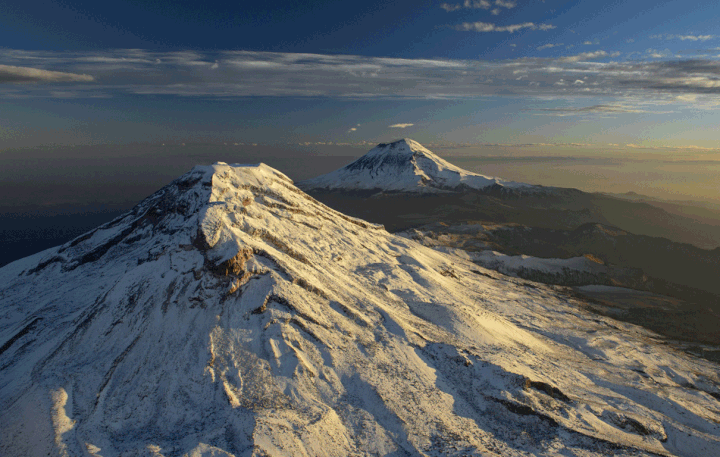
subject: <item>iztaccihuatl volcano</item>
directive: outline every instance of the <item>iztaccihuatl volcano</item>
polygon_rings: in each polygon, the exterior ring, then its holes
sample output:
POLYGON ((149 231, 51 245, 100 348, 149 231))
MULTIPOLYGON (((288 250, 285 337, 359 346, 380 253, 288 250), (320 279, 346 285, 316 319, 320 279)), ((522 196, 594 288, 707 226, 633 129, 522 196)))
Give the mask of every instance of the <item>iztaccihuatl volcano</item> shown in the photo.
POLYGON ((66 244, 10 264, 0 270, 0 454, 4 456, 164 456, 515 455, 720 455, 720 381, 717 366, 662 346, 646 330, 583 312, 575 299, 555 289, 484 270, 461 256, 444 254, 386 232, 382 227, 342 215, 307 196, 282 174, 266 166, 217 165, 195 167, 124 215, 66 244))

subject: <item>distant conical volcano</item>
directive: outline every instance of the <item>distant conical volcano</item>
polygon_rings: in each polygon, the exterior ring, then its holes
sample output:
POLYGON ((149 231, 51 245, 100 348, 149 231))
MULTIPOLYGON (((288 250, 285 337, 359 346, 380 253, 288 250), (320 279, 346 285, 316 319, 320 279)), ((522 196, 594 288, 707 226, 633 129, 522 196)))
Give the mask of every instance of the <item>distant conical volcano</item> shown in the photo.
POLYGON ((0 456, 242 456, 637 455, 720 455, 720 381, 717 366, 661 346, 648 331, 587 313, 574 298, 557 289, 499 275, 476 265, 461 256, 441 253, 393 235, 378 226, 343 215, 311 199, 281 173, 266 166, 216 165, 195 168, 120 217, 66 244, 0 268, 0 456))
POLYGON ((498 178, 484 176, 460 168, 444 160, 414 140, 404 139, 387 144, 380 144, 363 156, 346 166, 330 173, 298 183, 299 187, 307 190, 314 189, 330 189, 363 190, 374 189, 402 192, 436 192, 445 190, 482 189, 494 186, 530 189, 534 187, 527 184, 505 181, 498 178))

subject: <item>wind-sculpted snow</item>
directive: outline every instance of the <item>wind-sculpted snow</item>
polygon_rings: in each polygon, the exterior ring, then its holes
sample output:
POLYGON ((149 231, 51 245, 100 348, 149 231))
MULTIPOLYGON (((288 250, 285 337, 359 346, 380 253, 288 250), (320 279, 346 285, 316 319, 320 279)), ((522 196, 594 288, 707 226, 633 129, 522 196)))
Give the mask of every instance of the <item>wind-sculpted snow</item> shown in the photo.
POLYGON ((365 155, 348 165, 330 173, 298 183, 302 189, 312 189, 375 190, 405 192, 432 192, 469 189, 485 189, 497 187, 529 191, 540 188, 522 183, 511 182, 470 172, 451 164, 411 139, 403 139, 389 144, 380 144, 365 155))
POLYGON ((265 166, 218 165, 197 167, 143 202, 131 212, 73 241, 0 268, 0 428, 0 455, 204 456, 487 455, 720 455, 720 380, 717 366, 669 349, 644 329, 581 312, 574 299, 553 288, 499 275, 461 258, 438 252, 386 232, 384 228, 342 215, 311 199, 280 173, 265 166))

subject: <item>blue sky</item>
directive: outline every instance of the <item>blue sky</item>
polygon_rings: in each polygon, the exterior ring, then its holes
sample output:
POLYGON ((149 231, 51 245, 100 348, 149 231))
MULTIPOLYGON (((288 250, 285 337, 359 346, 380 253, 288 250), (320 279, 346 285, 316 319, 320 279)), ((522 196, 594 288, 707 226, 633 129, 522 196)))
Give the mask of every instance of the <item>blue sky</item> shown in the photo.
POLYGON ((118 1, 27 1, 0 3, 0 148, 21 146, 147 142, 182 142, 301 143, 306 142, 373 143, 405 136, 426 143, 478 143, 485 144, 568 143, 709 149, 720 148, 719 114, 720 70, 720 3, 711 1, 638 2, 469 0, 375 2, 276 2, 118 1))

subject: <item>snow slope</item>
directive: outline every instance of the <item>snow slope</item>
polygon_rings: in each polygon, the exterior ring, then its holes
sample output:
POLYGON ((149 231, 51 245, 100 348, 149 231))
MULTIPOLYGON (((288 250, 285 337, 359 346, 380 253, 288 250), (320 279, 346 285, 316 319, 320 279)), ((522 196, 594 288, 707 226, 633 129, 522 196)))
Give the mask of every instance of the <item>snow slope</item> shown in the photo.
POLYGON ((507 277, 386 232, 382 227, 344 216, 304 195, 286 176, 264 165, 248 166, 219 164, 194 168, 120 218, 68 243, 0 268, 0 456, 192 456, 499 455, 720 455, 720 378, 717 365, 668 349, 646 330, 580 311, 575 299, 554 288, 507 277))
POLYGON ((484 176, 464 170, 446 161, 413 140, 407 138, 387 144, 380 144, 362 157, 344 167, 327 174, 298 183, 299 187, 305 190, 315 189, 378 190, 406 192, 433 192, 471 188, 481 189, 493 186, 529 190, 537 187, 526 184, 506 181, 497 178, 484 176))

